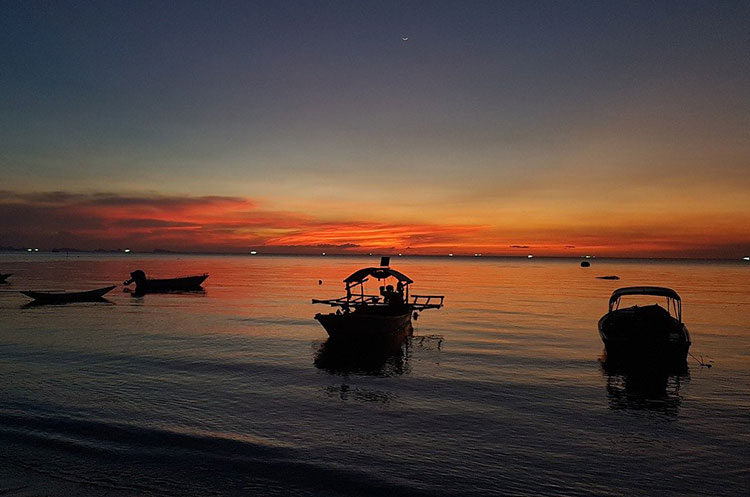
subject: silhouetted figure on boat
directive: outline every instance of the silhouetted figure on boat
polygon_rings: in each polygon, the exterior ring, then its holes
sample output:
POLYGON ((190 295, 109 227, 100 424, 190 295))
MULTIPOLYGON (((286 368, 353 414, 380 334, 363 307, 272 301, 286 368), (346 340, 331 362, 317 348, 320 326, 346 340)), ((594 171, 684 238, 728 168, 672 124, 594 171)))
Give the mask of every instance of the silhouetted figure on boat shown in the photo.
POLYGON ((149 279, 143 270, 137 270, 130 273, 131 278, 123 283, 125 286, 135 282, 136 285, 135 294, 140 295, 151 293, 186 292, 203 290, 201 285, 209 275, 205 274, 198 276, 193 276, 163 279, 149 279))

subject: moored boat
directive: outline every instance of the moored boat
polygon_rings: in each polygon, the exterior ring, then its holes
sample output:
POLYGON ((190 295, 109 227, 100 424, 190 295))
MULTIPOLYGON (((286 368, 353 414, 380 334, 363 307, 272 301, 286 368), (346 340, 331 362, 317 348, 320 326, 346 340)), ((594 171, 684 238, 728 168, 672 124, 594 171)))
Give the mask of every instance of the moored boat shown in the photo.
POLYGON ((0 273, 0 283, 7 283, 7 277, 8 279, 11 275, 12 277, 12 273, 0 273))
POLYGON ((31 298, 37 303, 52 304, 62 304, 78 302, 94 302, 103 300, 103 296, 115 288, 115 286, 101 288, 92 290, 76 292, 56 291, 21 291, 21 293, 31 298))
POLYGON ((409 286, 414 282, 409 277, 389 266, 389 257, 382 257, 380 267, 367 267, 354 272, 344 280, 346 296, 335 299, 313 299, 311 303, 328 305, 339 308, 333 313, 317 313, 315 317, 325 329, 332 340, 345 340, 391 339, 411 335, 413 331, 412 319, 417 313, 427 309, 438 309, 444 306, 444 296, 432 295, 409 295, 409 286), (365 284, 371 278, 377 279, 379 286, 379 295, 365 294, 365 284), (397 283, 394 291, 394 285, 390 281, 397 283))
POLYGON ((626 287, 615 290, 609 300, 609 311, 599 320, 598 327, 600 336, 604 344, 607 362, 619 362, 647 366, 668 366, 685 363, 691 342, 689 333, 682 319, 682 304, 680 296, 672 289, 660 287, 645 286, 643 287, 626 287), (662 297, 666 299, 666 308, 656 303, 644 306, 634 305, 627 307, 621 307, 621 299, 626 296, 647 296, 662 297))
POLYGON ((158 293, 181 292, 199 291, 202 290, 201 285, 209 275, 205 273, 202 275, 163 279, 153 279, 147 278, 145 272, 141 270, 137 270, 130 273, 132 278, 122 283, 128 285, 135 282, 136 286, 135 290, 135 294, 158 293))

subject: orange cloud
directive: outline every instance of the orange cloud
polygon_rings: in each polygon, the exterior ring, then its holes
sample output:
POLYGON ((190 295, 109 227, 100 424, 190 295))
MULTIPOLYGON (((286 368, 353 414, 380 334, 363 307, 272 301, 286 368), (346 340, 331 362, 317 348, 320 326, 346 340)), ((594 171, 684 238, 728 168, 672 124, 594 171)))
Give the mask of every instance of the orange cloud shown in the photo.
POLYGON ((494 212, 492 222, 452 224, 436 222, 381 222, 346 218, 322 220, 312 214, 273 210, 252 199, 227 196, 120 195, 108 193, 72 193, 62 192, 20 193, 0 191, 0 246, 68 247, 86 249, 111 249, 127 247, 138 250, 164 249, 186 251, 245 252, 251 249, 289 253, 394 251, 416 254, 456 254, 515 255, 524 254, 568 256, 589 253, 605 256, 651 256, 740 257, 750 252, 750 230, 742 212, 731 216, 675 214, 663 220, 639 217, 619 217, 605 223, 597 216, 574 218, 561 214, 545 217, 538 211, 531 215, 522 213, 501 218, 494 212))

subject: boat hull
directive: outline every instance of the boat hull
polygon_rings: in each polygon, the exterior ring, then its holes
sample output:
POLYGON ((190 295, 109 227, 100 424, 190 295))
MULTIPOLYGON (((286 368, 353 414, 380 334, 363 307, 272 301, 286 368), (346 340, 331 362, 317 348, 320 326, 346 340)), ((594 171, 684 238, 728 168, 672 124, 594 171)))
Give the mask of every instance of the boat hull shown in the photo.
POLYGON ((31 298, 37 303, 52 304, 62 304, 78 302, 94 302, 103 300, 104 295, 115 288, 115 286, 108 287, 82 292, 46 292, 22 291, 21 293, 31 298))
POLYGON ((410 310, 394 314, 387 314, 363 312, 316 314, 315 319, 319 321, 326 331, 331 339, 341 341, 378 340, 389 339, 396 340, 413 334, 410 310))
POLYGON ((684 324, 672 318, 658 322, 651 322, 639 320, 637 316, 624 315, 622 311, 614 311, 603 316, 598 323, 598 330, 605 348, 606 362, 647 366, 672 366, 685 364, 691 343, 689 332, 684 324))
POLYGON ((135 294, 158 293, 183 292, 198 291, 202 290, 201 284, 207 279, 208 275, 204 275, 166 279, 148 279, 136 282, 135 294))

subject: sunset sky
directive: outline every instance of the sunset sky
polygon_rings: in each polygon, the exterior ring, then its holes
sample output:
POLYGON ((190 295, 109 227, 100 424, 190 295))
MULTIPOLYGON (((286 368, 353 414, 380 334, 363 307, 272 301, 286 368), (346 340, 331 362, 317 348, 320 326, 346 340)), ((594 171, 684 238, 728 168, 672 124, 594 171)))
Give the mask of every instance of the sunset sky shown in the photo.
POLYGON ((750 251, 750 1, 592 2, 411 1, 381 2, 278 1, 258 2, 40 2, 11 0, 0 3, 0 246, 162 249, 231 252, 402 252, 418 254, 500 254, 714 257, 740 258, 750 251))

